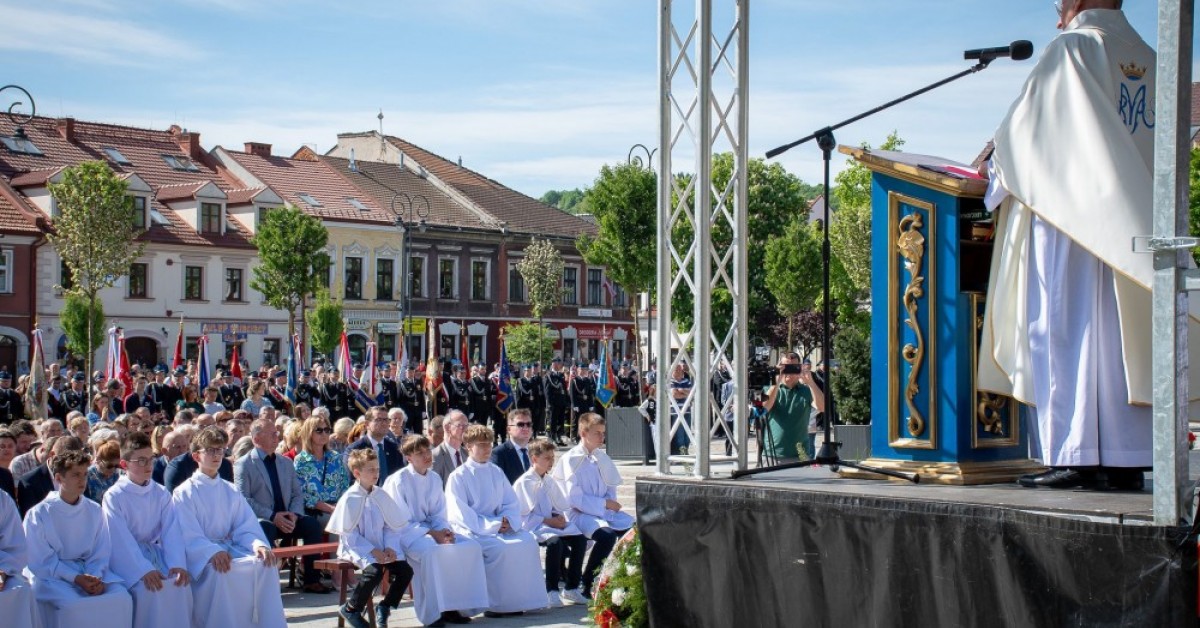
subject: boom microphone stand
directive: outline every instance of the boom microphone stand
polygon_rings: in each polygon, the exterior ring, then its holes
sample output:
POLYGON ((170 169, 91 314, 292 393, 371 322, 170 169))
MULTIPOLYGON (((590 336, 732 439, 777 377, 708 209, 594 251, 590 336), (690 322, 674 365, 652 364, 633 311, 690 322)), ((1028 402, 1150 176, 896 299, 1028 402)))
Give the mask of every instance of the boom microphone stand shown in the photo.
POLYGON ((1011 56, 1015 60, 1023 60, 1032 56, 1032 45, 1026 41, 1017 41, 1008 47, 968 51, 964 56, 968 59, 978 59, 977 65, 860 114, 819 130, 800 139, 768 151, 765 157, 772 158, 794 147, 815 139, 822 152, 824 181, 823 198, 824 203, 822 256, 823 264, 823 325, 822 352, 827 366, 824 381, 825 411, 824 442, 813 459, 749 469, 736 470, 730 475, 734 479, 767 472, 821 465, 828 465, 834 468, 845 467, 919 483, 920 476, 867 466, 857 462, 842 459, 839 454, 841 443, 833 441, 832 424, 836 415, 832 393, 832 370, 830 272, 831 248, 829 232, 830 218, 830 176, 832 151, 836 146, 834 131, 843 127, 964 77, 985 70, 993 60, 1002 56, 1011 56))

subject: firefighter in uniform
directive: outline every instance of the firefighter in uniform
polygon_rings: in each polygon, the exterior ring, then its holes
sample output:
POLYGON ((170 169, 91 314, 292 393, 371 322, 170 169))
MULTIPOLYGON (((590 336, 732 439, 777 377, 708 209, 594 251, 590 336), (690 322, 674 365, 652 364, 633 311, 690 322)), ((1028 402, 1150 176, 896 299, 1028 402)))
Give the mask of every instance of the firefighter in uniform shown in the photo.
POLYGON ((406 368, 403 376, 396 384, 398 395, 398 405, 404 412, 406 416, 407 429, 414 434, 424 434, 423 421, 426 415, 425 408, 426 404, 424 391, 415 376, 416 370, 410 363, 406 368))
POLYGON ((562 360, 556 357, 552 361, 551 370, 545 375, 546 381, 544 388, 546 392, 547 409, 549 413, 548 422, 548 434, 552 440, 560 443, 564 442, 566 436, 565 430, 571 406, 571 402, 567 388, 568 384, 565 373, 562 368, 562 360))

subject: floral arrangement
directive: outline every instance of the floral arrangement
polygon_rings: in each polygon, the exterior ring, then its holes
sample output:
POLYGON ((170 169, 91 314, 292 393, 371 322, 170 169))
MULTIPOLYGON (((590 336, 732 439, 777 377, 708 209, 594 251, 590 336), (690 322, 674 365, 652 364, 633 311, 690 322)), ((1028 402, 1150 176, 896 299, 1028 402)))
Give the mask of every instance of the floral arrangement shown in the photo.
POLYGON ((617 543, 603 565, 590 607, 591 617, 595 624, 601 628, 644 628, 649 625, 648 610, 641 569, 641 542, 635 526, 629 530, 617 543))

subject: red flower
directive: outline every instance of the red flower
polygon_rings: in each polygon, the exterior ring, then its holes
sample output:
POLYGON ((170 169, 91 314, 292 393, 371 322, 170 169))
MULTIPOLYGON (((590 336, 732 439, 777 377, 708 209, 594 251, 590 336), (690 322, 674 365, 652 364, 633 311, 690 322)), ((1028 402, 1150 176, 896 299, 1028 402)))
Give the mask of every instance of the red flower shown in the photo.
POLYGON ((606 609, 597 616, 596 621, 599 628, 616 628, 619 624, 619 619, 615 613, 610 609, 606 609))
POLYGON ((1189 431, 1188 434, 1188 441, 1191 442, 1195 442, 1196 440, 1196 436, 1194 432, 1189 431))

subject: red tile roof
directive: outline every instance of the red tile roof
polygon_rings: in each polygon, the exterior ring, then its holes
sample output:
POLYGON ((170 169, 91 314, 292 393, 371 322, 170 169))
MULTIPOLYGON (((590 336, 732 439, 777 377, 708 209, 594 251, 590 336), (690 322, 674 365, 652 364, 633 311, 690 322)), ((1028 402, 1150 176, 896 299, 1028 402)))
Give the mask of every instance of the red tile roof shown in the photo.
POLYGON ((228 206, 251 204, 254 198, 268 188, 256 187, 254 188, 238 188, 226 190, 228 206))
MULTIPOLYGON (((402 171, 396 164, 355 160, 359 172, 351 172, 348 159, 323 155, 320 159, 336 170, 345 178, 373 197, 378 204, 392 208, 391 201, 396 192, 402 192, 413 199, 412 219, 416 222, 424 206, 418 195, 428 200, 427 224, 446 227, 482 228, 486 226, 480 215, 452 199, 428 181, 407 170, 402 171)), ((408 210, 405 199, 401 196, 396 202, 396 211, 408 217, 408 210)))
POLYGON ((14 175, 10 182, 13 187, 38 187, 45 186, 49 180, 64 169, 64 166, 38 170, 14 175))
POLYGON ((29 235, 39 235, 41 231, 36 224, 36 214, 24 202, 16 191, 0 178, 0 232, 7 233, 29 235))
POLYGON ((157 187, 155 197, 159 202, 170 202, 194 198, 197 192, 209 183, 206 181, 199 181, 174 184, 162 185, 157 187))

